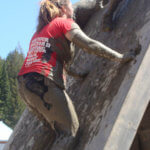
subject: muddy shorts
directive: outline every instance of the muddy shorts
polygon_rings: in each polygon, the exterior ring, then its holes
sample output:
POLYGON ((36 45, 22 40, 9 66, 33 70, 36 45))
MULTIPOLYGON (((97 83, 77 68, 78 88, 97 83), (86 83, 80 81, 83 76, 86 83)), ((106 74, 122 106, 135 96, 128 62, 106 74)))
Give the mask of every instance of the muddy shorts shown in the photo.
POLYGON ((37 73, 29 73, 18 77, 19 89, 20 94, 22 98, 31 111, 36 112, 38 118, 45 119, 51 126, 53 129, 53 123, 56 122, 59 127, 64 131, 73 136, 75 136, 76 133, 79 127, 79 124, 76 112, 71 100, 65 91, 57 86, 53 81, 37 73))

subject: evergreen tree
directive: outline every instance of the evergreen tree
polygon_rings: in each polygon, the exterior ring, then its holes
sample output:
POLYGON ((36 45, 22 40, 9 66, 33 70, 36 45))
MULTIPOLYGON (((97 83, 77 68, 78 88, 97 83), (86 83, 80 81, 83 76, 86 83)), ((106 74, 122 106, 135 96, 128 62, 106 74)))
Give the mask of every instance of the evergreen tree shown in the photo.
POLYGON ((1 116, 0 120, 1 118, 4 122, 8 122, 8 125, 9 123, 8 119, 9 120, 8 116, 9 108, 8 106, 11 104, 9 104, 11 96, 10 87, 9 83, 8 76, 6 69, 6 65, 7 64, 3 63, 1 72, 0 83, 1 91, 0 89, 1 93, 0 98, 1 102, 0 109, 1 114, 0 118, 1 116))
POLYGON ((2 79, 2 71, 4 60, 2 60, 1 56, 0 59, 0 121, 2 119, 3 111, 4 105, 3 107, 4 103, 1 97, 2 97, 2 90, 3 86, 2 79))
POLYGON ((17 76, 20 69, 24 60, 24 56, 20 49, 18 49, 16 48, 15 50, 8 54, 7 58, 3 62, 1 68, 1 61, 0 64, 1 69, 0 74, 0 120, 1 120, 6 123, 9 127, 13 128, 17 122, 19 118, 25 107, 25 106, 19 95, 18 91, 17 76))

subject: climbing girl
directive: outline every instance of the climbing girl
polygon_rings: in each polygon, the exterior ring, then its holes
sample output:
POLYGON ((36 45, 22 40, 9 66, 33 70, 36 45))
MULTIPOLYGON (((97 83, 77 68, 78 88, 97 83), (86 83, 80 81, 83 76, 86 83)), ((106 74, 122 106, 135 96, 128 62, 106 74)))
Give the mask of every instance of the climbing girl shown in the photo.
MULTIPOLYGON (((104 57, 114 61, 123 62, 129 61, 133 59, 133 55, 129 53, 124 55, 117 52, 106 46, 98 41, 92 39, 87 36, 74 21, 72 18, 73 16, 73 10, 71 2, 68 0, 62 0, 58 1, 52 0, 42 0, 40 4, 40 9, 38 21, 37 29, 32 38, 30 42, 29 49, 23 65, 18 75, 19 91, 23 99, 31 111, 32 111, 42 120, 44 120, 49 123, 54 130, 58 128, 64 132, 71 135, 71 136, 75 136, 78 130, 79 126, 78 118, 74 107, 71 100, 65 90, 63 78, 63 69, 66 69, 66 72, 70 73, 69 72, 66 66, 72 58, 73 53, 70 48, 70 43, 72 42, 81 48, 85 51, 91 54, 97 55, 99 57, 104 57)), ((73 71, 72 75, 78 76, 73 71)), ((84 75, 79 75, 80 78, 84 75)))

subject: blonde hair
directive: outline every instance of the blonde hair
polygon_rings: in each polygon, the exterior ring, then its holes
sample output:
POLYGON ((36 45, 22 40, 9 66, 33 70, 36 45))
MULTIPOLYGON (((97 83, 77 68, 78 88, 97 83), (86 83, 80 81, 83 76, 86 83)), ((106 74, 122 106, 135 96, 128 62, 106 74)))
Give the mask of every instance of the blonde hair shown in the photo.
POLYGON ((49 0, 42 0, 40 4, 40 10, 38 19, 37 32, 40 32, 42 28, 50 22, 55 18, 59 16, 60 16, 60 11, 58 7, 53 2, 49 0))

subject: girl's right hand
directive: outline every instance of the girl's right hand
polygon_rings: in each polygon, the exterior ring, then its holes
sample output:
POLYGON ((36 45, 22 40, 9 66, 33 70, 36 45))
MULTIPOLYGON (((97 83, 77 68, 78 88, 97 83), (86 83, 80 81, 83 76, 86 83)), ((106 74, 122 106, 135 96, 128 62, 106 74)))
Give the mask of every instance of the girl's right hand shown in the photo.
POLYGON ((123 55, 122 61, 121 59, 121 63, 127 63, 133 60, 134 58, 135 60, 135 52, 132 50, 131 50, 127 52, 123 55))

